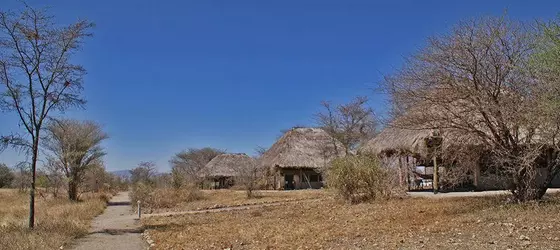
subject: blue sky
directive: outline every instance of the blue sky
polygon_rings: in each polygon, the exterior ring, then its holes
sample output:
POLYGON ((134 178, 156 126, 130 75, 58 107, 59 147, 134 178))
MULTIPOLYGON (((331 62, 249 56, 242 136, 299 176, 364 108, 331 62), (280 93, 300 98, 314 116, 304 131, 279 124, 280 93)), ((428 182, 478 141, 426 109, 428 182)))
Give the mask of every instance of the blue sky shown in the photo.
MULTIPOLYGON (((168 161, 173 154, 185 148, 211 146, 233 152, 252 153, 257 145, 268 147, 275 141, 281 130, 296 125, 313 125, 313 114, 319 111, 321 100, 331 100, 336 103, 345 102, 358 95, 368 95, 372 100, 372 106, 381 114, 385 109, 384 97, 372 91, 385 73, 389 74, 401 65, 403 58, 423 46, 428 36, 446 33, 452 25, 462 19, 485 15, 502 15, 506 10, 510 17, 523 20, 546 19, 554 18, 560 10, 560 1, 369 1, 294 0, 274 1, 212 1, 208 0, 192 1, 103 0, 91 1, 62 0, 49 2, 50 10, 60 23, 68 23, 79 18, 86 18, 96 23, 95 33, 75 59, 88 69, 84 95, 88 101, 87 110, 71 110, 64 115, 79 119, 91 119, 100 123, 112 137, 104 143, 107 151, 106 166, 109 170, 129 169, 141 161, 155 161, 162 172, 169 169, 168 161)), ((0 134, 19 130, 14 114, 0 113, 0 134)), ((0 155, 0 162, 13 164, 24 157, 8 150, 0 155)), ((21 5, 19 0, 3 0, 1 9, 19 9, 21 5)), ((27 2, 35 7, 46 6, 45 1, 36 0, 27 2)))

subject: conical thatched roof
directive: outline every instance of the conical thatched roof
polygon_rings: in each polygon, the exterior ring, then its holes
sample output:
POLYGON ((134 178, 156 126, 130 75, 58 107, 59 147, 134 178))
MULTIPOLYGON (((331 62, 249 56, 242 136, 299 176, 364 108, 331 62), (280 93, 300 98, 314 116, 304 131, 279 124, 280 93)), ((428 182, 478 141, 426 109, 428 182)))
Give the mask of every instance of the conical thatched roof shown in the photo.
POLYGON ((319 169, 327 166, 330 161, 339 156, 344 156, 344 149, 341 143, 333 138, 326 132, 322 129, 318 128, 293 128, 287 132, 263 154, 260 160, 261 165, 267 167, 273 167, 286 168, 290 167, 301 168, 314 168, 319 169), (335 144, 339 154, 335 153, 335 144))
POLYGON ((219 155, 212 159, 204 168, 202 172, 207 177, 233 177, 238 176, 239 170, 245 167, 256 164, 255 159, 243 153, 228 153, 219 155))

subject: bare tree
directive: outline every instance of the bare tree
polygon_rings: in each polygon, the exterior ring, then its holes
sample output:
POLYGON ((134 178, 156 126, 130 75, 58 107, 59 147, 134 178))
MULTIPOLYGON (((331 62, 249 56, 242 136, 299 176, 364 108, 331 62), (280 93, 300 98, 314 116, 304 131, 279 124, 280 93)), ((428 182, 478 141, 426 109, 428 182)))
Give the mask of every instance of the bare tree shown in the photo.
POLYGON ((64 120, 52 120, 47 127, 47 136, 43 143, 49 154, 49 160, 63 171, 68 181, 68 196, 70 200, 76 201, 78 198, 78 189, 84 179, 84 176, 87 170, 95 166, 102 166, 102 157, 106 154, 100 144, 109 137, 103 132, 100 126, 94 122, 90 121, 64 120))
POLYGON ((151 162, 140 162, 137 167, 131 170, 131 183, 134 184, 141 183, 145 184, 149 186, 153 186, 155 185, 157 172, 155 163, 151 162))
POLYGON ((170 161, 172 168, 172 172, 173 182, 175 187, 179 187, 187 183, 195 184, 199 184, 202 180, 200 171, 204 168, 204 166, 214 158, 219 155, 225 153, 225 151, 213 148, 206 147, 201 149, 191 148, 185 151, 176 154, 170 161))
MULTIPOLYGON (((370 139, 375 135, 377 123, 373 110, 366 105, 368 101, 367 97, 357 97, 349 103, 335 106, 334 106, 329 102, 323 102, 322 105, 326 110, 317 114, 317 123, 328 133, 335 139, 342 143, 344 152, 348 154, 370 139)), ((334 143, 336 152, 339 152, 338 146, 334 143)))
POLYGON ((112 188, 111 184, 112 176, 106 171, 104 166, 100 164, 96 165, 93 165, 85 171, 84 176, 82 183, 82 189, 86 192, 101 192, 112 188))
POLYGON ((30 187, 31 181, 32 176, 29 164, 28 162, 20 162, 13 167, 14 171, 14 180, 12 181, 12 185, 15 189, 16 187, 21 192, 25 191, 26 189, 30 187))
POLYGON ((264 185, 267 180, 269 173, 266 168, 260 165, 259 160, 260 156, 266 152, 266 148, 259 146, 257 146, 255 150, 256 156, 251 159, 244 161, 244 164, 240 164, 236 165, 235 171, 237 175, 235 178, 236 185, 240 185, 246 190, 247 198, 253 198, 256 196, 255 191, 259 189, 264 185))
POLYGON ((57 197, 60 189, 65 185, 65 176, 62 170, 59 166, 58 162, 54 159, 48 159, 44 165, 43 166, 43 170, 48 180, 48 189, 50 188, 53 195, 53 197, 57 197))
POLYGON ((255 161, 250 164, 238 166, 238 169, 236 169, 237 175, 236 180, 237 184, 242 185, 245 190, 247 194, 247 198, 253 198, 255 195, 255 190, 259 190, 259 183, 263 178, 265 176, 265 172, 263 168, 257 164, 257 161, 255 161))
POLYGON ((538 101, 543 93, 542 83, 530 73, 528 62, 534 50, 534 32, 529 26, 500 17, 501 18, 484 18, 458 23, 450 34, 430 38, 427 47, 408 59, 402 69, 393 75, 386 77, 385 86, 393 101, 395 115, 407 114, 394 121, 394 126, 410 129, 431 129, 444 132, 456 145, 475 146, 493 158, 489 167, 501 174, 509 176, 513 182, 511 190, 516 201, 540 199, 544 194, 558 167, 557 155, 546 153, 551 141, 547 141, 543 132, 552 127, 557 128, 560 123, 551 120, 544 116, 538 101), (539 169, 544 167, 548 170, 545 183, 537 181, 539 169), (543 157, 548 160, 539 161, 543 157))
POLYGON ((25 133, 2 136, 0 141, 5 145, 9 144, 31 155, 31 167, 32 177, 31 182, 29 227, 34 228, 35 194, 35 182, 40 139, 43 126, 51 111, 83 106, 85 102, 80 96, 85 69, 81 66, 71 62, 72 55, 80 48, 84 38, 91 36, 89 31, 94 25, 88 21, 82 20, 68 26, 60 27, 54 23, 54 18, 42 10, 37 10, 27 6, 22 12, 18 13, 0 11, 0 87, 0 108, 9 111, 14 111, 18 114, 20 125, 25 129, 25 133))
POLYGON ((255 156, 257 159, 261 157, 268 149, 268 148, 261 146, 256 146, 255 151, 254 149, 255 153, 255 156))

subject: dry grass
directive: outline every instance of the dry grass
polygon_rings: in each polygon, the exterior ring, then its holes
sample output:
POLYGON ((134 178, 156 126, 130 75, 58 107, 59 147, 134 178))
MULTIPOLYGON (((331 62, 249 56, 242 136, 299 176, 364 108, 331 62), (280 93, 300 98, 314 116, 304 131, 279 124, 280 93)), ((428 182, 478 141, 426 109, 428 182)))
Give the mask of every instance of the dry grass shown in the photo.
POLYGON ((60 246, 70 241, 71 239, 85 235, 88 231, 91 219, 102 212, 106 204, 107 195, 82 195, 83 202, 71 202, 64 198, 49 198, 36 197, 36 227, 33 231, 27 228, 28 219, 29 199, 28 193, 21 193, 14 190, 0 190, 0 249, 59 249, 60 246))
POLYGON ((199 210, 213 208, 229 207, 245 205, 250 205, 299 200, 322 198, 332 195, 322 190, 305 190, 283 191, 255 191, 256 197, 250 199, 246 197, 246 191, 238 190, 199 190, 194 200, 191 191, 187 192, 181 191, 178 193, 173 189, 159 189, 154 191, 157 197, 170 197, 168 198, 160 198, 159 203, 148 209, 147 212, 154 213, 193 210, 199 210))
POLYGON ((311 201, 248 210, 167 217, 158 217, 148 218, 143 221, 151 238, 155 241, 156 249, 222 249, 230 247, 234 249, 423 249, 560 249, 560 197, 556 197, 545 203, 526 205, 504 205, 503 198, 482 197, 480 198, 438 199, 408 198, 371 204, 345 205, 330 199, 315 202, 311 201))

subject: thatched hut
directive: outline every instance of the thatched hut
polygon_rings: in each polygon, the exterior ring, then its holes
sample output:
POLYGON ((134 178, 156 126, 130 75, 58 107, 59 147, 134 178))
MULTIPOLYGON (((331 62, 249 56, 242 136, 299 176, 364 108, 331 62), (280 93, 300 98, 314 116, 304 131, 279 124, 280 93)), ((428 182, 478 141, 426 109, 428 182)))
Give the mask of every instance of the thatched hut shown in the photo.
POLYGON ((293 128, 287 132, 263 154, 260 160, 260 164, 264 167, 271 169, 274 175, 274 189, 292 189, 321 188, 323 185, 323 173, 330 161, 339 156, 344 156, 344 150, 340 142, 335 139, 322 129, 318 128, 293 128))
POLYGON ((235 184, 235 178, 239 176, 239 171, 247 167, 255 165, 256 163, 255 159, 243 153, 228 153, 219 155, 214 158, 206 165, 202 171, 202 174, 207 180, 211 182, 213 188, 229 188, 235 184))
POLYGON ((406 185, 410 188, 422 188, 422 179, 433 179, 433 167, 425 165, 432 165, 429 159, 429 150, 426 141, 438 134, 433 131, 427 130, 417 130, 401 129, 389 126, 384 129, 375 137, 366 143, 359 151, 360 154, 373 154, 379 157, 380 161, 386 168, 397 169, 399 181, 401 185, 406 185))
POLYGON ((398 169, 400 183, 407 186, 411 189, 423 189, 426 182, 431 187, 434 176, 434 165, 439 163, 438 174, 444 174, 448 181, 457 182, 452 184, 464 187, 468 186, 477 190, 498 189, 506 189, 510 182, 502 176, 484 172, 485 167, 484 150, 471 135, 462 134, 451 130, 407 129, 395 127, 390 125, 374 138, 368 142, 360 149, 360 153, 368 153, 377 155, 385 166, 398 169), (464 166, 455 172, 445 164, 460 164, 464 166))

